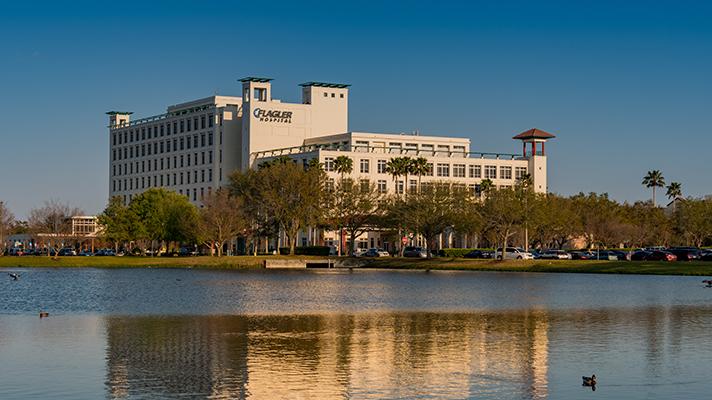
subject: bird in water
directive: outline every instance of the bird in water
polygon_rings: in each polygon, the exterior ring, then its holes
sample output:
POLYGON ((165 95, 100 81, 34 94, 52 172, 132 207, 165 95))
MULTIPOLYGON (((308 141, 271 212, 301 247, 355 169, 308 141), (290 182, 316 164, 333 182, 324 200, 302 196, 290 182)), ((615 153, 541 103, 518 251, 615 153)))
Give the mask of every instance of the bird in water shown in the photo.
POLYGON ((703 280, 702 282, 706 284, 706 287, 711 288, 712 288, 712 280, 703 280))
POLYGON ((583 382, 583 386, 590 386, 592 387, 596 385, 596 376, 594 373, 591 377, 583 376, 582 378, 583 382))
POLYGON ((15 280, 16 282, 19 278, 19 275, 15 273, 8 273, 11 279, 15 280))

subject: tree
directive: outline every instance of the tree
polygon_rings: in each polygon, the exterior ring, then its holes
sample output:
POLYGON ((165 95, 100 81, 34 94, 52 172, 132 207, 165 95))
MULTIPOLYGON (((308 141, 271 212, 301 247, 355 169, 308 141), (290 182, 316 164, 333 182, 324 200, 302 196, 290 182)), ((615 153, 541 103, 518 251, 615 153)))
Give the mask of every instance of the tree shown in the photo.
POLYGON ((530 236, 534 244, 538 244, 546 248, 554 248, 562 249, 565 244, 573 237, 580 234, 581 230, 581 223, 571 199, 553 194, 546 195, 536 195, 529 220, 530 236))
POLYGON ((50 256, 54 247, 56 251, 56 255, 58 255, 58 247, 63 245, 65 240, 71 235, 72 229, 72 217, 83 214, 83 212, 77 208, 73 208, 68 205, 55 200, 45 201, 42 207, 30 210, 29 224, 31 231, 35 234, 46 239, 47 251, 48 256, 50 256))
POLYGON ((402 157, 391 158, 387 163, 386 168, 386 172, 392 176, 397 186, 397 178, 403 175, 404 179, 404 188, 403 192, 405 197, 406 197, 408 185, 408 176, 413 173, 414 169, 413 159, 406 156, 402 157))
POLYGON ((376 225, 376 220, 382 215, 384 211, 381 203, 383 196, 378 190, 375 184, 368 182, 355 182, 351 179, 345 179, 339 181, 335 189, 334 195, 335 199, 333 209, 337 214, 333 216, 338 222, 339 226, 345 228, 349 235, 349 244, 348 253, 353 254, 356 239, 376 225))
POLYGON ((340 174, 341 180, 343 180, 346 174, 350 174, 353 170, 353 160, 349 157, 344 155, 336 157, 334 161, 334 168, 336 172, 340 174))
POLYGON ((3 201, 0 201, 0 256, 4 255, 6 248, 6 238, 9 234, 14 224, 14 217, 3 201))
POLYGON ((488 195, 490 191, 494 189, 494 184, 492 180, 488 178, 484 178, 480 183, 480 194, 484 194, 486 196, 488 195))
POLYGON ((310 226, 315 226, 323 219, 324 209, 324 172, 319 168, 309 168, 305 169, 292 162, 270 164, 258 170, 244 173, 236 173, 231 176, 231 189, 237 196, 244 196, 249 209, 255 210, 258 214, 259 222, 263 224, 275 223, 286 236, 289 242, 290 254, 294 254, 298 235, 301 230, 310 226))
POLYGON ((152 188, 134 197, 129 205, 129 209, 137 218, 140 223, 134 231, 135 238, 149 243, 151 250, 155 250, 154 245, 161 242, 167 243, 172 242, 196 242, 199 217, 196 207, 190 203, 186 197, 175 192, 160 188, 152 188))
POLYGON ((243 198, 235 196, 231 196, 228 190, 221 188, 215 192, 207 195, 202 201, 203 207, 200 211, 200 217, 199 230, 201 239, 210 245, 211 250, 217 249, 216 253, 218 257, 222 256, 223 247, 225 243, 248 229, 248 221, 244 214, 244 209, 243 198))
POLYGON ((642 184, 649 188, 652 188, 652 198, 653 206, 656 206, 656 188, 665 186, 665 182, 664 178, 659 170, 650 170, 643 179, 642 184))
POLYGON ((682 197, 682 187, 680 183, 678 182, 672 182, 667 186, 667 190, 666 195, 670 200, 673 200, 679 197, 682 197))
POLYGON ((114 249, 118 252, 120 244, 129 242, 134 239, 136 230, 141 224, 136 216, 124 203, 120 196, 115 196, 110 199, 109 203, 103 212, 98 217, 98 221, 103 227, 102 235, 104 239, 114 243, 114 249))
POLYGON ((675 211, 674 218, 675 229, 678 234, 686 239, 687 243, 699 247, 712 237, 712 200, 706 199, 693 199, 691 198, 681 202, 675 211))
POLYGON ((420 192, 421 182, 422 175, 426 175, 431 172, 431 168, 429 163, 427 159, 423 157, 419 157, 412 160, 411 165, 412 173, 418 176, 418 189, 420 192))
POLYGON ((520 196, 518 196, 514 189, 503 188, 503 189, 490 191, 484 201, 483 208, 483 213, 487 218, 487 226, 497 242, 503 249, 503 256, 510 239, 518 232, 524 220, 524 208, 520 196))

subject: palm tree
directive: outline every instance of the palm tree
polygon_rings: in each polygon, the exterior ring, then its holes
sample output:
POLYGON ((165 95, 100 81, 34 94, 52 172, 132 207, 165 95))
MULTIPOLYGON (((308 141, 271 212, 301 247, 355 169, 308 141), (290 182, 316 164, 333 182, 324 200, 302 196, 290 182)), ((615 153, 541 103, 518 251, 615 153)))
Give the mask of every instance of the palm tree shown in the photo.
MULTIPOLYGON (((340 174, 340 185, 342 185, 342 189, 343 191, 344 175, 349 174, 353 171, 353 161, 351 158, 342 155, 337 157, 334 161, 334 170, 340 174)), ((343 226, 342 221, 339 221, 339 240, 338 253, 339 257, 342 253, 343 233, 343 226)))
POLYGON ((423 157, 419 157, 411 161, 412 172, 418 176, 418 191, 420 191, 421 184, 421 180, 422 176, 428 174, 430 167, 427 159, 423 157))
POLYGON ((674 200, 674 199, 682 196, 682 192, 681 185, 679 182, 671 182, 667 187, 667 191, 666 195, 670 200, 674 200))
POLYGON ((652 170, 647 173, 643 180, 642 184, 649 188, 652 188, 652 196, 653 206, 656 206, 656 188, 665 186, 665 182, 662 173, 658 170, 652 170))
POLYGON ((480 191, 481 193, 486 195, 491 190, 494 188, 494 184, 492 180, 488 178, 484 179, 480 182, 480 191))
POLYGON ((345 174, 350 174, 353 170, 353 161, 351 158, 342 155, 337 157, 334 161, 334 167, 335 171, 341 175, 342 182, 345 174))
POLYGON ((403 163, 401 157, 397 157, 395 158, 391 158, 387 163, 386 168, 386 172, 391 175, 397 187, 397 178, 403 175, 403 163))

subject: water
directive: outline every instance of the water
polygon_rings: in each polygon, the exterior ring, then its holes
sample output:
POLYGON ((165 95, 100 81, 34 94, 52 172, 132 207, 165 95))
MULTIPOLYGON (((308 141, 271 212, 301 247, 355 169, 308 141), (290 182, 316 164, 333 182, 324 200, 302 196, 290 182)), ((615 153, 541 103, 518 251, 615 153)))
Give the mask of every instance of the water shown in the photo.
POLYGON ((158 399, 162 398, 341 399, 349 398, 494 399, 696 399, 705 397, 712 387, 712 346, 712 289, 703 289, 702 278, 609 275, 391 271, 222 271, 148 269, 12 269, 21 275, 19 282, 0 277, 0 399, 158 399), (598 375, 596 391, 581 386, 581 375, 598 375), (39 310, 50 312, 50 318, 39 319, 39 310))

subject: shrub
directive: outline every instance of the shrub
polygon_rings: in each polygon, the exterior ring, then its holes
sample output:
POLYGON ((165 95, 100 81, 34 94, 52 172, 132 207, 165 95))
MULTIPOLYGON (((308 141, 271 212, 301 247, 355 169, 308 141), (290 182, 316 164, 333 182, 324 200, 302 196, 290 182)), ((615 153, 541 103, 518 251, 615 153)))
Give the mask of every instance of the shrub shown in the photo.
MULTIPOLYGON (((327 246, 304 246, 300 247, 295 247, 295 255, 301 255, 324 256, 328 256, 330 253, 330 248, 327 246)), ((290 251, 289 247, 282 247, 278 250, 280 255, 289 255, 290 251)))

